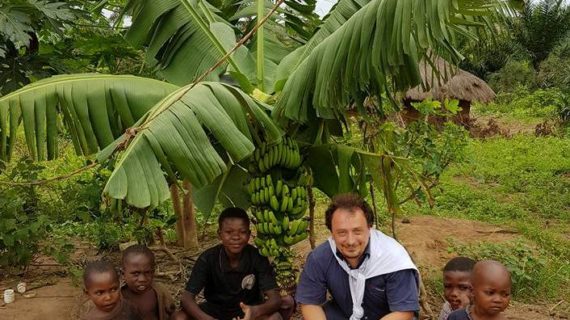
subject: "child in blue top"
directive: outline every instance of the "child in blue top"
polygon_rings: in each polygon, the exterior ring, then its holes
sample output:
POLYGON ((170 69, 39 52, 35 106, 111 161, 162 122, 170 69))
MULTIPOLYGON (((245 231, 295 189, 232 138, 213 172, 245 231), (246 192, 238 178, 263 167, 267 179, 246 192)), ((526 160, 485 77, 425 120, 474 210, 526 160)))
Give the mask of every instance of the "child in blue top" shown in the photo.
POLYGON ((504 265, 499 262, 492 260, 486 260, 477 263, 474 267, 471 280, 472 286, 472 304, 463 309, 458 310, 453 312, 449 315, 448 320, 501 320, 506 319, 503 312, 507 307, 510 301, 511 293, 511 279, 510 274, 504 265))

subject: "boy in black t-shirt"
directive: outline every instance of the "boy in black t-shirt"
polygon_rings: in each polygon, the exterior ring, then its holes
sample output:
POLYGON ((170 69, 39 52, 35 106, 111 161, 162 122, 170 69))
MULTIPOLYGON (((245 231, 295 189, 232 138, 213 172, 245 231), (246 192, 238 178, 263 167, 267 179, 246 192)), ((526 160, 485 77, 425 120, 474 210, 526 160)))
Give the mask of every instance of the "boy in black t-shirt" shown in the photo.
POLYGON ((248 244, 250 236, 249 219, 246 212, 240 208, 228 208, 223 211, 218 220, 219 227, 218 233, 221 243, 203 252, 194 265, 191 275, 181 299, 182 311, 175 314, 174 319, 212 319, 225 320, 240 319, 249 320, 262 319, 273 320, 288 319, 292 313, 293 301, 291 297, 281 298, 273 270, 267 258, 261 256, 256 248, 248 244), (203 290, 206 301, 198 305, 195 297, 203 290))

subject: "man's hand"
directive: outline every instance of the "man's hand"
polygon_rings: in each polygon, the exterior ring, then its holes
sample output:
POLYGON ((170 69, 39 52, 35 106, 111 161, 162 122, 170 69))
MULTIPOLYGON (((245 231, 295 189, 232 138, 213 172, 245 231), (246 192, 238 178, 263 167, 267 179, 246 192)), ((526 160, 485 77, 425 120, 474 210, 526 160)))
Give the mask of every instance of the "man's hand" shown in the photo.
POLYGON ((313 305, 301 304, 301 312, 304 319, 319 320, 326 320, 326 315, 321 305, 313 305))

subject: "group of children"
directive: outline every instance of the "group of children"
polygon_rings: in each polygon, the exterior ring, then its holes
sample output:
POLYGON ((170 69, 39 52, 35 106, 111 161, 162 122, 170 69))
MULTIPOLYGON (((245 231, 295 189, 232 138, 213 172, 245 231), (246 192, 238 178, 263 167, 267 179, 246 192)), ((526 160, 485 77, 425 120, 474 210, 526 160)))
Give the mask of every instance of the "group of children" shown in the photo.
MULTIPOLYGON (((289 319, 294 311, 294 302, 290 296, 280 297, 273 271, 267 259, 259 254, 255 248, 248 244, 250 236, 249 219, 245 211, 236 207, 224 210, 218 220, 220 244, 207 250, 199 256, 181 299, 181 309, 177 311, 173 300, 167 290, 154 282, 155 258, 151 250, 142 245, 131 246, 123 252, 120 272, 124 283, 122 287, 118 271, 110 262, 96 261, 87 265, 84 272, 84 290, 89 299, 83 306, 80 317, 85 320, 154 319, 160 320, 173 319, 177 320, 190 319, 248 320, 259 319, 276 320, 289 319), (203 290, 206 301, 200 304, 196 303, 196 296, 203 290)), ((450 260, 443 269, 444 297, 446 301, 438 320, 484 320, 504 319, 502 313, 510 303, 511 283, 510 273, 501 263, 491 260, 477 262, 467 257, 458 257, 450 260)))
POLYGON ((120 283, 119 274, 111 262, 101 260, 90 263, 86 266, 84 273, 84 290, 89 299, 83 306, 80 312, 80 318, 87 320, 101 320, 124 319, 132 320, 145 319, 169 319, 175 313, 175 304, 168 291, 153 281, 155 268, 155 261, 154 254, 144 245, 134 245, 124 250, 121 261, 121 273, 124 283, 122 287, 120 283))
POLYGON ((218 219, 218 236, 221 243, 203 252, 194 265, 185 289, 181 297, 180 309, 176 310, 175 304, 169 293, 153 281, 155 269, 155 256, 145 245, 134 245, 124 250, 121 261, 121 275, 124 283, 121 287, 119 274, 110 262, 96 261, 87 265, 84 272, 84 290, 89 299, 84 305, 79 317, 84 320, 168 320, 202 319, 235 320, 288 320, 294 312, 294 302, 291 296, 281 297, 275 278, 275 273, 267 258, 260 255, 257 249, 248 243, 251 235, 249 217, 242 208, 228 208, 221 213, 218 219), (198 303, 197 296, 203 289, 205 302, 198 303))
POLYGON ((502 312, 506 309, 510 301, 511 291, 511 279, 510 274, 504 265, 499 262, 492 260, 485 260, 478 262, 466 257, 457 257, 450 260, 444 268, 443 273, 444 294, 445 302, 438 320, 489 320, 504 319, 502 312))

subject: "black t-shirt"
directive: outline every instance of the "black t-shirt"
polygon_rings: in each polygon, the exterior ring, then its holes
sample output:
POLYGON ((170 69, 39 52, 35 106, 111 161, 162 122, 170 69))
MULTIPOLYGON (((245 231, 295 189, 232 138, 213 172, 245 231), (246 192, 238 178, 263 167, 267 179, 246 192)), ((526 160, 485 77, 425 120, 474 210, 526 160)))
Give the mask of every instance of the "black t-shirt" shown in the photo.
POLYGON ((263 302, 263 292, 277 288, 274 271, 266 257, 261 256, 256 248, 250 245, 246 246, 241 255, 239 265, 236 269, 231 269, 224 247, 220 244, 203 252, 199 257, 192 270, 190 278, 186 286, 187 291, 197 296, 203 288, 206 301, 219 305, 227 311, 232 312, 241 310, 239 306, 240 301, 251 306, 263 302))

